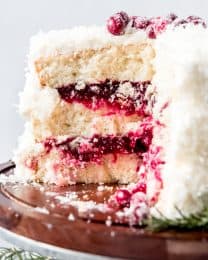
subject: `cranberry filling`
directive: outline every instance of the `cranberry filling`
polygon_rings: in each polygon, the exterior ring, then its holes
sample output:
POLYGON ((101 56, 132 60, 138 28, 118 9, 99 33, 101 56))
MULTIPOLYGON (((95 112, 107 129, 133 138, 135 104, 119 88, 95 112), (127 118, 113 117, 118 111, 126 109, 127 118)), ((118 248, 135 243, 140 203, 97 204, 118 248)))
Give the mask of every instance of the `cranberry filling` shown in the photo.
POLYGON ((87 84, 81 87, 76 83, 61 87, 57 89, 58 92, 61 98, 62 99, 69 103, 76 102, 84 104, 87 107, 91 109, 97 109, 101 108, 106 104, 111 111, 111 112, 115 112, 124 111, 125 115, 130 115, 136 113, 140 115, 148 115, 147 105, 153 105, 154 101, 153 99, 149 103, 151 97, 146 98, 146 92, 150 83, 149 81, 143 82, 136 82, 122 81, 124 82, 116 81, 111 81, 107 79, 104 82, 87 84), (127 96, 122 93, 119 89, 125 83, 130 84, 131 91, 131 95, 127 96))
POLYGON ((115 136, 111 135, 103 136, 95 135, 89 139, 85 138, 84 140, 82 137, 81 142, 76 137, 72 138, 69 138, 62 142, 59 142, 55 139, 47 139, 44 143, 45 151, 48 153, 54 148, 58 149, 65 156, 69 156, 73 159, 84 162, 96 161, 100 159, 103 155, 108 154, 128 154, 135 153, 141 156, 141 154, 147 151, 152 140, 152 128, 150 127, 143 132, 140 136, 134 133, 129 133, 128 135, 120 136, 115 136))

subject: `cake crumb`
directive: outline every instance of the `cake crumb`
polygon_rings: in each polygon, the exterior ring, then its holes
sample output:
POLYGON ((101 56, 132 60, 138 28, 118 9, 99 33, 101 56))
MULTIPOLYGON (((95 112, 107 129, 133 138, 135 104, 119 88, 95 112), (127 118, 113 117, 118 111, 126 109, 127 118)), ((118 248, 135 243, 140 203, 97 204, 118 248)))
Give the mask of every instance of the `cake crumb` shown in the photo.
POLYGON ((105 189, 106 188, 102 185, 101 185, 97 187, 97 191, 104 191, 105 189))
POLYGON ((115 231, 111 231, 110 233, 111 237, 115 237, 115 231))
POLYGON ((75 221, 75 217, 74 214, 70 213, 68 217, 68 220, 73 221, 75 221))
POLYGON ((105 222, 106 226, 110 227, 112 225, 112 221, 110 216, 108 216, 105 222))
POLYGON ((39 207, 35 207, 35 211, 46 214, 50 214, 49 213, 48 209, 39 207))

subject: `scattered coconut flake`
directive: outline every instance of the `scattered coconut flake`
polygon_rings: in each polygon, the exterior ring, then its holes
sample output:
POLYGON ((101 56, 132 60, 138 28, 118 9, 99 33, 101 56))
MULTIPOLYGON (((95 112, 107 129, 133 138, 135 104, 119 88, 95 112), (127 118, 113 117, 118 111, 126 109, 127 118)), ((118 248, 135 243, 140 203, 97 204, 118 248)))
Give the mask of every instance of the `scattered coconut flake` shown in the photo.
POLYGON ((97 191, 104 191, 105 189, 104 185, 100 185, 97 187, 97 191))
POLYGON ((89 195, 85 194, 83 197, 83 199, 87 200, 88 198, 89 200, 89 195))
POLYGON ((70 213, 68 217, 68 220, 73 221, 75 220, 75 218, 74 214, 70 213))
POLYGON ((94 213, 90 213, 89 216, 90 218, 94 218, 94 213))
POLYGON ((115 237, 115 231, 111 231, 110 233, 111 237, 115 237))
POLYGON ((23 183, 23 182, 22 178, 21 181, 16 175, 10 174, 6 173, 8 174, 0 174, 0 184, 13 183, 20 182, 18 183, 23 183))
POLYGON ((49 230, 53 228, 53 225, 51 223, 47 223, 45 224, 46 226, 49 230))
POLYGON ((93 201, 71 201, 71 205, 77 208, 79 212, 87 212, 92 210, 95 209, 99 211, 103 212, 105 208, 104 205, 105 204, 98 204, 93 201))
POLYGON ((55 208, 55 204, 53 203, 51 203, 50 206, 51 208, 55 208))
POLYGON ((54 196, 58 194, 56 192, 46 191, 45 195, 46 194, 48 196, 54 196))
POLYGON ((45 189, 42 185, 42 187, 40 187, 40 191, 43 192, 45 191, 45 189))
POLYGON ((50 214, 49 213, 48 209, 47 209, 43 207, 44 208, 39 207, 35 207, 35 211, 46 214, 50 214))
POLYGON ((108 226, 108 227, 112 225, 112 221, 110 216, 108 216, 105 222, 106 226, 108 226))

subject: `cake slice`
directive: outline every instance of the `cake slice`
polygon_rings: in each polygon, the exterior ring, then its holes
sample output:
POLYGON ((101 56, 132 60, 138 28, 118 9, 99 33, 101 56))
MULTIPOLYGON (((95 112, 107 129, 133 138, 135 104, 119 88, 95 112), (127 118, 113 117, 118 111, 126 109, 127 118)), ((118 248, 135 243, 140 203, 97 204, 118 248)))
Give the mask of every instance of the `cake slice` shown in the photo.
POLYGON ((53 31, 46 34, 40 34, 32 38, 29 59, 29 70, 27 77, 25 89, 21 96, 20 110, 28 120, 28 125, 25 136, 30 136, 31 142, 26 141, 26 145, 21 145, 16 160, 17 170, 36 180, 50 183, 67 184, 82 182, 87 183, 129 183, 138 181, 138 169, 141 163, 142 154, 147 151, 152 138, 151 114, 154 101, 154 88, 151 83, 153 74, 152 61, 154 57, 154 52, 151 41, 143 30, 118 37, 113 36, 103 27, 80 27, 69 30, 59 31, 53 31))
POLYGON ((25 130, 15 155, 16 174, 25 178, 51 184, 64 185, 79 183, 116 183, 129 184, 126 188, 117 190, 108 203, 109 208, 131 217, 131 223, 137 223, 152 210, 152 214, 157 214, 157 209, 172 219, 178 215, 177 207, 187 214, 200 210, 204 205, 200 197, 205 193, 208 182, 206 175, 207 167, 206 160, 208 148, 206 139, 207 133, 207 101, 206 97, 207 73, 207 32, 205 23, 201 18, 193 16, 181 20, 175 15, 154 18, 130 17, 121 11, 108 19, 107 28, 101 27, 82 27, 61 31, 52 31, 46 34, 42 33, 32 38, 29 57, 29 63, 25 89, 21 95, 20 110, 27 120, 25 130), (195 124, 200 124, 200 130, 195 124))

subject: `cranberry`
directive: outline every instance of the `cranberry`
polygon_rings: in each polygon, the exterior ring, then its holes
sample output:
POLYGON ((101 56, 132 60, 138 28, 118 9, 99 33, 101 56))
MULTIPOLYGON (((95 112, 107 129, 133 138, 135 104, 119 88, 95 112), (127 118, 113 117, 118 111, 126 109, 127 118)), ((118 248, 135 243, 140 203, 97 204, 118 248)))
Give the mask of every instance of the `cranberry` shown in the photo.
POLYGON ((188 21, 184 19, 182 19, 178 20, 175 24, 175 26, 181 26, 185 27, 187 25, 188 21))
POLYGON ((168 16, 166 17, 169 22, 171 22, 175 21, 178 17, 176 14, 172 13, 168 14, 170 15, 166 15, 168 16))
POLYGON ((139 192, 146 193, 146 183, 141 182, 143 183, 138 183, 134 189, 133 188, 133 193, 139 192))
POLYGON ((148 19, 144 17, 141 17, 137 16, 139 17, 133 17, 133 22, 132 26, 136 28, 137 29, 146 29, 149 24, 150 24, 150 20, 148 20, 148 19))
POLYGON ((147 27, 147 36, 151 39, 155 39, 156 37, 156 33, 154 27, 151 25, 147 27))
POLYGON ((195 16, 189 16, 188 18, 187 16, 187 21, 194 24, 195 25, 201 24, 204 28, 206 28, 206 24, 201 17, 195 16))
POLYGON ((169 22, 169 21, 160 17, 155 17, 157 18, 152 18, 151 21, 151 23, 153 27, 156 34, 163 32, 166 28, 169 22))
POLYGON ((196 22, 196 23, 200 21, 202 21, 202 19, 200 17, 196 16, 188 16, 186 20, 189 22, 196 22))
POLYGON ((119 204, 123 206, 127 205, 129 202, 131 197, 131 193, 127 190, 123 189, 119 189, 121 190, 116 191, 115 196, 116 199, 119 204))
POLYGON ((126 27, 129 21, 129 17, 128 17, 127 13, 123 12, 119 12, 110 17, 107 21, 107 28, 110 33, 114 35, 119 35, 123 34, 126 27))
POLYGON ((55 139, 53 138, 47 138, 43 143, 45 150, 46 153, 49 153, 55 144, 55 139))

